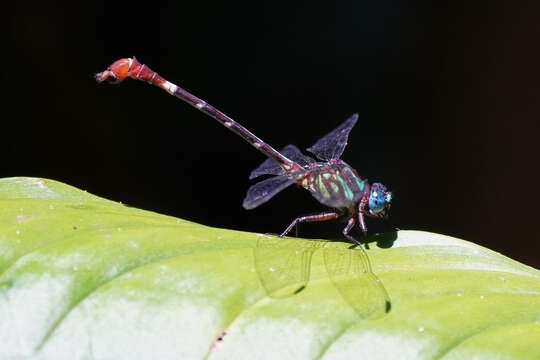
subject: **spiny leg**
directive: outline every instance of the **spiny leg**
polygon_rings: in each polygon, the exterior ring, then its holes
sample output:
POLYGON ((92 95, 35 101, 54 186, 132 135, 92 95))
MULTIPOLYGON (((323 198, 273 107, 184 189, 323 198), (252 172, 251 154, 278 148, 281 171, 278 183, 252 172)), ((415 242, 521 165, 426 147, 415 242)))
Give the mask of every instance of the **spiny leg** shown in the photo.
MULTIPOLYGON (((360 242, 353 236, 349 234, 356 222, 355 218, 354 217, 350 217, 345 227, 342 232, 345 237, 351 242, 359 247, 363 250, 364 250, 360 242)), ((359 218, 360 226, 361 227, 366 224, 363 224, 363 218, 361 214, 359 214, 359 218)))
POLYGON ((349 233, 354 226, 356 221, 354 217, 350 217, 348 221, 347 220, 347 224, 343 230, 343 232, 344 236, 348 237, 349 235, 349 233))
MULTIPOLYGON (((356 222, 355 217, 350 217, 347 224, 343 230, 343 235, 351 242, 355 244, 359 247, 363 254, 362 259, 367 272, 368 271, 371 272, 371 266, 369 258, 362 245, 355 237, 349 234, 351 230, 354 226, 356 222)), ((363 218, 361 211, 358 216, 359 216, 359 224, 365 235, 367 230, 366 230, 363 218), (362 227, 363 224, 363 229, 362 227)))
POLYGON ((358 205, 358 218, 359 226, 362 231, 364 236, 367 236, 367 229, 363 215, 364 210, 368 202, 368 196, 370 195, 364 195, 360 201, 358 205))
POLYGON ((363 215, 360 211, 358 214, 358 220, 360 229, 361 229, 364 236, 364 237, 367 236, 367 229, 363 215))
POLYGON ((319 214, 303 216, 297 218, 293 220, 291 224, 280 234, 280 237, 286 236, 292 229, 293 227, 297 225, 297 223, 304 222, 312 222, 325 221, 334 219, 339 218, 340 214, 336 212, 325 212, 319 214))

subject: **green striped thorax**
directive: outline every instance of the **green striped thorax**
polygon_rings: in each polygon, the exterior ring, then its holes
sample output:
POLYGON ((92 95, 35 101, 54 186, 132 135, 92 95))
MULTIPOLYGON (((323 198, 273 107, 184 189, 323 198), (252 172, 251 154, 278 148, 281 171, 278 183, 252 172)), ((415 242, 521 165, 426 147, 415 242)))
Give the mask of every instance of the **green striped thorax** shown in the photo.
POLYGON ((310 191, 313 196, 321 203, 330 207, 337 208, 348 208, 362 199, 366 191, 369 191, 369 185, 366 180, 360 178, 356 171, 342 160, 337 159, 333 159, 326 163, 318 162, 310 165, 309 171, 297 182, 303 187, 310 191))
POLYGON ((364 196, 368 198, 367 205, 367 214, 376 217, 385 217, 390 206, 392 198, 392 193, 383 185, 379 183, 375 183, 370 186, 367 180, 360 178, 356 171, 342 160, 334 159, 326 163, 319 162, 311 164, 307 173, 299 174, 297 181, 300 185, 310 191, 313 196, 321 203, 330 207, 337 208, 349 208, 361 201, 364 196))

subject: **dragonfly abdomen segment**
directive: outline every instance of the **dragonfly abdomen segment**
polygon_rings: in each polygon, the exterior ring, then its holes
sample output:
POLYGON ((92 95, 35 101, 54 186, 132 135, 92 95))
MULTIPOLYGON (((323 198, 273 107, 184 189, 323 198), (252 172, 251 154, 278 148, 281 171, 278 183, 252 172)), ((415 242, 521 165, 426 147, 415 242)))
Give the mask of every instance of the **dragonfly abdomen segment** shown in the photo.
POLYGON ((99 82, 107 81, 113 83, 118 83, 129 77, 138 80, 144 81, 159 87, 178 98, 184 101, 206 114, 210 116, 244 139, 257 149, 267 156, 273 159, 283 168, 285 172, 297 171, 303 169, 300 165, 280 153, 267 144, 241 125, 223 113, 199 98, 178 86, 165 79, 145 65, 140 63, 134 58, 125 58, 117 61, 110 66, 106 71, 96 74, 95 78, 99 82))

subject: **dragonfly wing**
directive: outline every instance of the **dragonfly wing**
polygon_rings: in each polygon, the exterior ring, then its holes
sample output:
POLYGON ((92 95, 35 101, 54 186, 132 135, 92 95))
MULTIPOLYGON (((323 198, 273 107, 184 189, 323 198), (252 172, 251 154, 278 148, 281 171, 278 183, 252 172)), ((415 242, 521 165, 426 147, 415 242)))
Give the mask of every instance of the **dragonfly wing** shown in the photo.
POLYGON ((262 175, 282 175, 285 173, 283 169, 281 167, 275 160, 268 158, 261 165, 251 172, 249 179, 253 179, 262 175))
POLYGON ((246 209, 252 209, 262 204, 270 199, 279 192, 283 190, 295 182, 295 181, 285 176, 275 176, 277 177, 272 177, 259 182, 251 186, 248 190, 246 197, 243 202, 243 207, 246 209))
MULTIPOLYGON (((249 179, 252 179, 266 174, 273 175, 283 175, 284 171, 275 160, 269 158, 266 160, 250 174, 249 179)), ((303 154, 301 152, 296 146, 291 144, 286 146, 279 152, 293 161, 299 164, 304 167, 316 161, 310 157, 303 154)))
POLYGON ((307 149, 310 152, 315 155, 320 159, 326 161, 340 158, 347 144, 348 136, 358 119, 358 114, 353 114, 353 115, 331 132, 319 140, 311 147, 307 149))
POLYGON ((298 163, 299 164, 304 167, 316 162, 313 158, 310 157, 303 154, 298 147, 294 146, 296 145, 289 144, 280 151, 283 154, 290 159, 298 163))
POLYGON ((298 245, 298 240, 276 237, 261 237, 258 241, 257 246, 254 250, 255 267, 260 280, 268 296, 275 298, 283 298, 294 294, 302 290, 307 284, 309 280, 312 254, 318 249, 317 243, 313 241, 313 246, 307 246, 303 247, 298 245))
POLYGON ((341 249, 326 247, 324 253, 324 258, 327 271, 331 280, 347 303, 355 309, 362 319, 372 319, 385 315, 390 309, 391 303, 387 292, 383 284, 372 271, 370 263, 366 253, 362 248, 346 249, 341 249))

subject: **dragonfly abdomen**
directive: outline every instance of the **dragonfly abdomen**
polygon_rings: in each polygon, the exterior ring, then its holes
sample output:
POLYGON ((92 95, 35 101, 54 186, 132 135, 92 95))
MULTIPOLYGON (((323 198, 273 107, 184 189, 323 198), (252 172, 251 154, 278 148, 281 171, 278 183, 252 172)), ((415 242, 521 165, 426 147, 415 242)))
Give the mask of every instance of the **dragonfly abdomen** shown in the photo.
POLYGON ((280 153, 267 144, 241 125, 223 113, 199 98, 180 87, 170 82, 152 70, 147 66, 139 62, 134 58, 119 59, 106 70, 95 75, 96 80, 99 82, 107 81, 111 83, 118 83, 129 77, 155 85, 184 101, 213 118, 233 132, 240 136, 258 150, 278 163, 282 167, 285 172, 297 171, 302 169, 300 165, 280 153))

